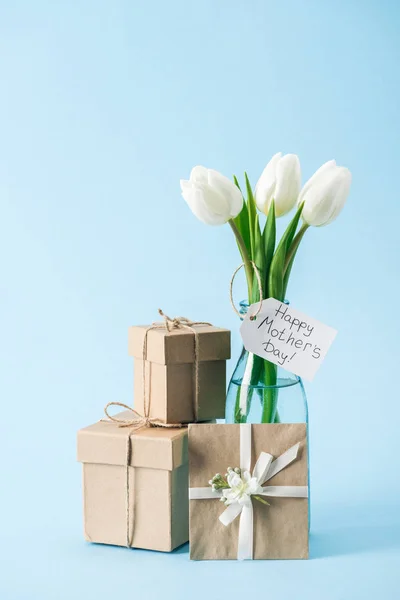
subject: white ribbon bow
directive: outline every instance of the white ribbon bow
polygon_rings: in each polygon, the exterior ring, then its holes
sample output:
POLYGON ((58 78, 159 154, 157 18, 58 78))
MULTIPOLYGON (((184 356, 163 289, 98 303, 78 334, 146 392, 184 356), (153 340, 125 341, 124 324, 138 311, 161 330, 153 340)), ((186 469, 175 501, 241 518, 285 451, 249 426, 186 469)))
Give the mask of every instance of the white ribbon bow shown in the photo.
MULTIPOLYGON (((223 525, 227 526, 233 522, 236 517, 240 516, 237 560, 253 559, 253 507, 251 502, 240 503, 236 501, 229 505, 220 516, 219 519, 223 525)), ((256 478, 259 485, 261 486, 294 461, 297 457, 300 443, 298 443, 274 460, 272 455, 261 451, 251 476, 256 478)), ((267 486, 255 495, 271 497, 283 497, 308 498, 308 486, 267 486)), ((251 424, 240 424, 240 470, 250 472, 251 467, 251 424)), ((219 499, 223 496, 221 491, 213 491, 210 486, 189 488, 189 500, 210 499, 219 499)))

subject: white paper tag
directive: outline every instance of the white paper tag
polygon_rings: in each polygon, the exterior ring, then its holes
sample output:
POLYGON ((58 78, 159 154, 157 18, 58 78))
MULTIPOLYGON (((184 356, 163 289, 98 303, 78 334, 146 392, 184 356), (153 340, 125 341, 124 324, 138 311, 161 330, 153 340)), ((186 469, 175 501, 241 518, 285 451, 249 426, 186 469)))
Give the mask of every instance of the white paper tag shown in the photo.
POLYGON ((259 302, 250 306, 240 329, 245 349, 306 379, 312 381, 337 333, 336 330, 302 313, 290 306, 273 298, 270 298, 262 301, 262 307, 255 319, 250 319, 258 310, 259 302))

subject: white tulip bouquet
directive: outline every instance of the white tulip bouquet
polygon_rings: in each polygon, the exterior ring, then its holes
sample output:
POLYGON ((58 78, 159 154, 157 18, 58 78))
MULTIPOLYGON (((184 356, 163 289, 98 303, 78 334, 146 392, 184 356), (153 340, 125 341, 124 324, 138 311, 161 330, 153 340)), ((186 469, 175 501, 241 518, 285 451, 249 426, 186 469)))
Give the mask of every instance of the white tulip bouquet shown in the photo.
MULTIPOLYGON (((298 155, 277 153, 266 166, 253 192, 249 179, 245 172, 246 200, 236 177, 233 182, 218 172, 198 165, 192 169, 189 180, 181 180, 182 195, 196 217, 208 225, 220 225, 228 223, 233 230, 245 269, 249 304, 259 302, 259 284, 252 265, 256 265, 261 281, 263 300, 270 297, 284 301, 294 260, 301 241, 310 226, 319 227, 329 224, 339 215, 347 198, 351 182, 351 174, 348 168, 337 166, 334 159, 323 164, 301 189, 301 170, 298 155), (297 204, 297 209, 278 243, 276 239, 276 219, 289 213, 297 204), (267 217, 262 228, 257 210, 267 217)), ((277 365, 249 353, 246 369, 245 378, 252 386, 260 382, 267 387, 263 401, 262 422, 272 422, 277 420, 276 409, 276 393, 277 365)), ((239 401, 235 411, 235 422, 246 421, 246 415, 241 414, 239 401)))

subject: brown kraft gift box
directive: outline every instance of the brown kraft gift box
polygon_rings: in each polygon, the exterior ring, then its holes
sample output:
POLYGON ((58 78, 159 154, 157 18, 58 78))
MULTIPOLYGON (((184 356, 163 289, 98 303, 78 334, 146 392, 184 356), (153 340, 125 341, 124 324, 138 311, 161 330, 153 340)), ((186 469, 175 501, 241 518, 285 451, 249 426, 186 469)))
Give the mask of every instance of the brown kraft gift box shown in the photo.
POLYGON ((226 380, 226 360, 230 358, 230 330, 207 325, 192 325, 197 333, 198 371, 198 390, 197 407, 195 407, 195 363, 194 334, 186 329, 174 329, 168 332, 165 328, 149 329, 150 326, 134 326, 129 328, 129 354, 134 357, 134 409, 141 414, 145 413, 143 382, 143 350, 144 340, 147 330, 147 348, 145 370, 146 397, 149 408, 149 416, 167 423, 187 423, 195 421, 206 421, 225 417, 226 380))
MULTIPOLYGON (((265 497, 269 507, 252 497, 251 502, 253 509, 253 559, 308 559, 308 497, 265 497)), ((240 437, 242 424, 199 424, 189 426, 189 488, 210 488, 209 482, 216 473, 224 475, 230 465, 233 468, 240 466, 240 437)), ((225 507, 216 494, 215 498, 189 500, 189 522, 190 558, 196 560, 234 559, 238 558, 238 545, 240 516, 226 526, 220 522, 219 518, 225 507)), ((305 423, 297 424, 264 424, 244 425, 251 428, 251 470, 262 451, 271 454, 275 459, 300 442, 297 459, 267 481, 266 486, 308 486, 307 432, 305 423)))
MULTIPOLYGON (((188 541, 188 473, 187 428, 141 428, 130 435, 129 487, 127 491, 127 444, 130 427, 119 427, 116 423, 100 421, 78 432, 78 461, 83 463, 84 530, 86 541, 162 551, 168 552, 188 541), (127 520, 127 501, 129 497, 129 531, 127 520)), ((131 413, 127 411, 115 416, 127 420, 131 419, 131 413)))

